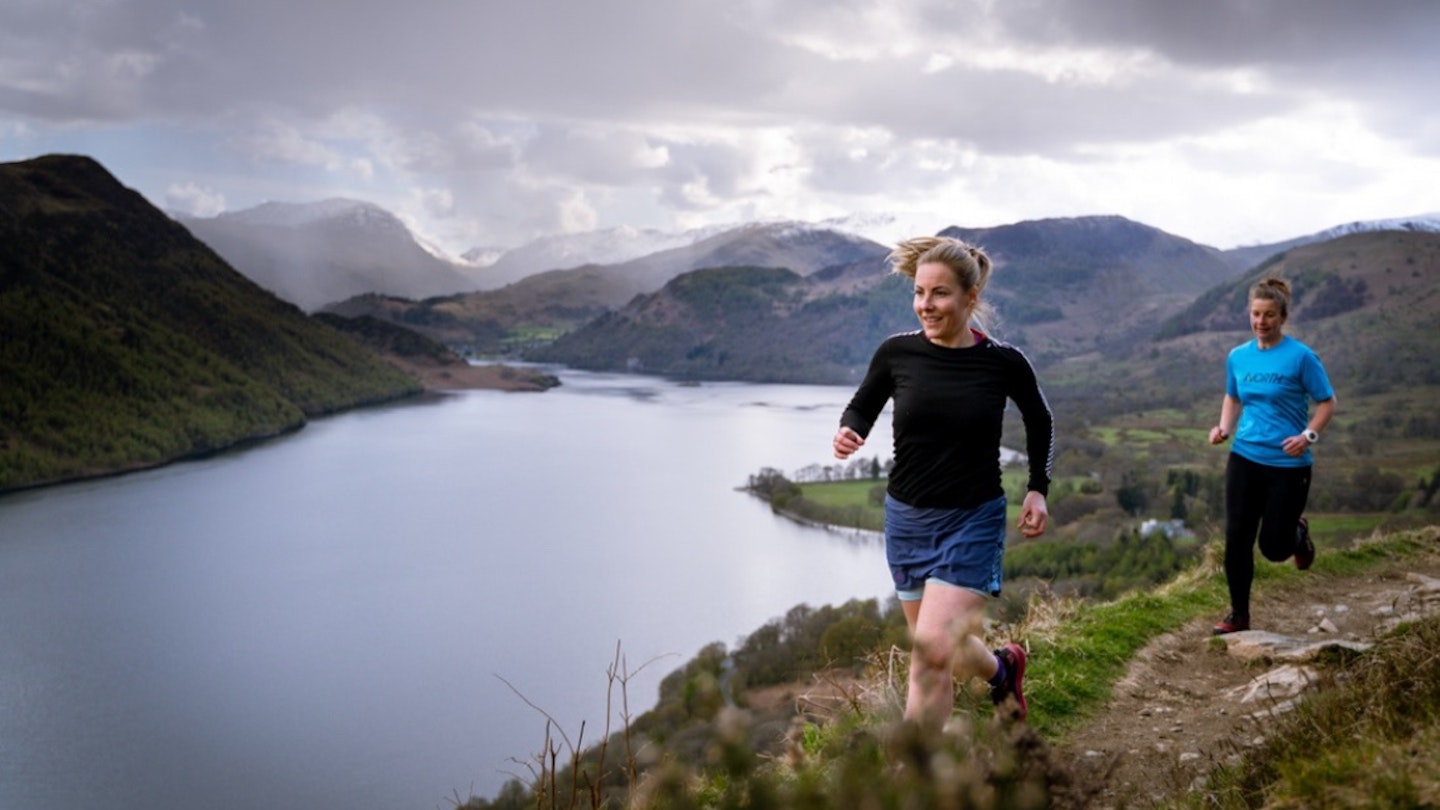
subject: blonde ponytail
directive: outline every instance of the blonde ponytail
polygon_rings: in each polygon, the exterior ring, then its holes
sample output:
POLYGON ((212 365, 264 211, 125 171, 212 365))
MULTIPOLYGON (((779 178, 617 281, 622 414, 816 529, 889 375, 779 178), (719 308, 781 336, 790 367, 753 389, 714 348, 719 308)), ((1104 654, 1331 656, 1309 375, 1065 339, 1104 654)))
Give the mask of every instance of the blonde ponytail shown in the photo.
POLYGON ((923 236, 899 242, 886 258, 893 271, 913 279, 920 265, 928 263, 942 263, 952 271, 964 293, 974 291, 978 301, 970 316, 982 331, 986 331, 984 322, 994 320, 994 310, 979 298, 988 282, 992 269, 991 260, 982 249, 955 238, 939 236, 923 236))

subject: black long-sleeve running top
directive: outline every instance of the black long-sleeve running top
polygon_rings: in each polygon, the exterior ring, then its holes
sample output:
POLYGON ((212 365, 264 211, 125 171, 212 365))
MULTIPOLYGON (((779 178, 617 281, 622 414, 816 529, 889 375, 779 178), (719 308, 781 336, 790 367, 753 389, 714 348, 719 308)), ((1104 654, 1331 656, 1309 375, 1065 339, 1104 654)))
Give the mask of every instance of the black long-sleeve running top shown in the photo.
POLYGON ((865 377, 841 417, 841 424, 866 437, 887 401, 893 398, 894 465, 886 491, 907 505, 924 508, 972 508, 1002 495, 1000 448, 1006 399, 1016 402, 1025 427, 1029 470, 1028 489, 1047 495, 1054 454, 1053 417, 1030 362, 1019 349, 978 334, 978 343, 968 348, 950 348, 933 344, 918 331, 891 336, 877 348, 865 377))

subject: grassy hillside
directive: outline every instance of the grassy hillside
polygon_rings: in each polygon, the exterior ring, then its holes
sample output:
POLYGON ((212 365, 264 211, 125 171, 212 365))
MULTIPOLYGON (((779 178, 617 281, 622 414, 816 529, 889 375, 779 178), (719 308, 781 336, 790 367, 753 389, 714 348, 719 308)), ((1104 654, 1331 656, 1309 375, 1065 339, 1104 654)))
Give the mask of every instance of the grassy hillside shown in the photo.
MULTIPOLYGON (((1001 313, 998 336, 1027 348, 1053 401, 1082 420, 1113 413, 1219 402, 1225 353, 1249 336, 1244 311, 1248 288, 1263 274, 1276 273, 1291 280, 1297 298, 1288 331, 1319 350, 1344 398, 1397 391, 1440 378, 1440 333, 1433 328, 1440 305, 1440 235, 1411 232, 1370 232, 1297 248, 1238 278, 1210 251, 1124 220, 1103 222, 1065 221, 962 235, 997 237, 997 266, 988 294, 1001 313)), ((856 382, 877 343, 891 333, 915 328, 906 281, 889 273, 879 261, 844 264, 818 273, 759 276, 754 268, 717 268, 692 273, 572 331, 529 357, 591 369, 636 369, 684 378, 839 383, 856 382)), ((1434 416, 1408 406, 1402 416, 1426 431, 1434 416)))
POLYGON ((0 490, 152 465, 300 427, 307 417, 415 393, 420 385, 348 337, 312 319, 237 273, 186 231, 87 157, 53 156, 0 166, 0 485, 0 490))
POLYGON ((324 311, 348 317, 369 316, 397 323, 431 338, 475 354, 510 354, 535 342, 545 342, 602 315, 632 298, 636 292, 598 267, 588 266, 562 271, 550 271, 531 276, 497 290, 442 296, 419 301, 376 295, 363 295, 326 307, 324 311))
MULTIPOLYGON (((1440 333, 1433 327, 1440 317, 1440 235, 1408 232, 1360 233, 1293 249, 1240 278, 1205 293, 1162 325, 1158 337, 1112 357, 1082 357, 1051 365, 1043 374, 1062 425, 1057 469, 1099 470, 1108 491, 1120 486, 1126 473, 1143 484, 1154 509, 1168 505, 1167 474, 1189 469, 1207 481, 1219 477, 1224 452, 1196 452, 1205 446, 1204 432, 1218 418, 1226 352, 1250 337, 1244 315, 1247 289, 1263 275, 1274 274, 1291 280, 1296 298, 1287 331, 1318 351, 1337 390, 1338 412, 1316 453, 1317 467, 1310 499, 1312 510, 1340 513, 1392 513, 1433 492, 1440 461, 1440 418, 1433 405, 1440 393, 1440 333)), ((1202 498, 1188 500, 1198 518, 1217 514, 1218 502, 1205 504, 1202 498)))
POLYGON ((1440 385, 1440 332, 1433 327, 1440 321, 1440 234, 1404 231, 1353 234, 1323 243, 1306 245, 1278 255, 1230 284, 1210 290, 1162 325, 1156 339, 1181 351, 1193 345, 1208 346, 1205 336, 1224 333, 1238 343, 1248 331, 1244 302, 1249 287, 1264 276, 1275 275, 1290 281, 1295 299, 1287 330, 1319 351, 1331 375, 1366 393, 1377 393, 1417 384, 1440 385))
POLYGON ((1134 340, 1202 292, 1237 275, 1219 251, 1121 217, 1097 216, 1029 221, 991 228, 950 228, 941 232, 983 247, 995 264, 987 295, 1002 317, 1002 335, 1026 349, 1037 362, 1043 363, 1134 340))
POLYGON ((597 370, 631 370, 688 379, 847 384, 857 383, 876 345, 888 335, 915 327, 907 305, 909 280, 893 275, 877 275, 853 291, 836 291, 847 282, 804 277, 784 269, 746 267, 707 269, 682 275, 654 294, 640 296, 619 311, 608 313, 545 346, 527 352, 527 359, 597 370))
MULTIPOLYGON (((856 601, 835 609, 799 606, 730 647, 717 641, 662 681, 658 707, 599 734, 600 741, 576 751, 563 730, 537 722, 537 741, 545 744, 530 763, 532 780, 511 782, 495 799, 470 798, 466 810, 575 807, 694 808, 926 808, 1275 807, 1430 807, 1438 797, 1434 773, 1440 718, 1440 620, 1432 604, 1435 585, 1408 572, 1440 573, 1440 528, 1371 536, 1320 557, 1311 573, 1270 565, 1261 570, 1255 593, 1290 637, 1315 623, 1312 603, 1359 600, 1392 608, 1352 619, 1373 647, 1351 654, 1338 647, 1309 662, 1317 681, 1298 710, 1255 722, 1245 715, 1281 702, 1240 703, 1232 688, 1284 663, 1232 653, 1207 630, 1226 598, 1217 556, 1208 556, 1162 587, 1138 590, 1105 602, 1037 598, 1022 621, 985 628, 990 642, 1023 638, 1031 654, 1025 688, 1031 716, 1027 725, 996 720, 983 691, 956 688, 954 721, 942 735, 924 736, 899 721, 907 664, 899 609, 856 601), (1188 693, 1146 676, 1156 665, 1195 679, 1188 693), (1086 746, 1100 743, 1129 758, 1116 762, 1086 746), (1142 788, 1128 793, 1117 784, 1120 773, 1142 788)), ((612 701, 620 702, 628 675, 618 651, 609 686, 612 701)))
MULTIPOLYGON (((797 272, 786 303, 771 302, 745 318, 727 310, 722 321, 706 321, 704 311, 686 308, 673 282, 656 293, 641 297, 532 356, 594 368, 642 367, 655 373, 698 378, 843 383, 857 381, 877 343, 889 334, 915 328, 907 282, 889 273, 878 245, 872 254, 808 273, 797 272), (725 363, 705 360, 723 350, 725 363), (730 325, 743 322, 744 335, 730 325)), ((984 246, 996 263, 986 295, 999 314, 999 321, 985 325, 998 337, 1023 347, 1040 366, 1076 357, 1094 357, 1133 345, 1209 286, 1233 277, 1234 272, 1217 251, 1116 216, 1028 222, 992 229, 950 228, 943 232, 984 246)), ((746 284, 746 275, 710 276, 706 287, 746 284)))
POLYGON ((559 379, 536 368, 507 366, 502 364, 472 364, 450 347, 395 323, 370 316, 351 318, 321 311, 312 317, 353 338, 377 352, 389 362, 420 381, 428 390, 482 388, 516 391, 542 391, 560 385, 559 379))
MULTIPOLYGON (((805 277, 827 268, 863 260, 870 269, 882 268, 885 249, 878 244, 825 229, 754 225, 731 230, 693 245, 663 251, 632 260, 608 265, 595 264, 536 272, 501 288, 414 301, 371 295, 361 296, 326 307, 327 311, 352 317, 367 315, 401 323, 431 337, 478 354, 513 354, 541 345, 623 307, 638 296, 653 294, 678 276, 703 268, 742 267, 785 268, 805 277)), ((608 353, 627 359, 618 345, 608 353)))

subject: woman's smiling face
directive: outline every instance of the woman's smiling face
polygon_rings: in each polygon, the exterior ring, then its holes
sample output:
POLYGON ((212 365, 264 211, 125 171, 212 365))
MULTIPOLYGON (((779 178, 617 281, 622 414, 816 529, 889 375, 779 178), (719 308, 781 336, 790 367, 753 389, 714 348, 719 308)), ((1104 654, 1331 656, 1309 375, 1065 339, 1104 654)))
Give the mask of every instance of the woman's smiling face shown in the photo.
POLYGON ((938 262, 928 262, 918 265, 915 276, 913 307, 926 338, 934 343, 952 348, 962 346, 968 326, 969 314, 977 298, 976 293, 963 291, 955 273, 945 264, 938 262))
POLYGON ((1256 298, 1250 301, 1249 315, 1251 328, 1261 346, 1272 346, 1279 342, 1283 334, 1282 329, 1286 319, 1278 302, 1271 300, 1256 298))

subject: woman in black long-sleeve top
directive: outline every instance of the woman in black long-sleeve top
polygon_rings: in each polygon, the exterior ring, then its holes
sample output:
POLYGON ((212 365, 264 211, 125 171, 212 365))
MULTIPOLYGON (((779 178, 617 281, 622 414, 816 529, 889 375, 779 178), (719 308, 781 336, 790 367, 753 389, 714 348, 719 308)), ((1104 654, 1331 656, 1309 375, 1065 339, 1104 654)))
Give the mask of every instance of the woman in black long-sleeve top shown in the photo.
POLYGON ((842 416, 834 441, 834 456, 845 460, 859 449, 886 403, 893 399, 894 466, 888 481, 886 503, 886 555, 914 642, 905 717, 931 729, 941 727, 952 712, 954 677, 987 679, 996 706, 1008 706, 1022 720, 1027 712, 1022 686, 1027 652, 1013 641, 991 653, 979 633, 987 600, 1000 592, 1006 525, 1006 501, 1001 482, 1000 444, 1006 401, 1016 402, 1025 424, 1030 475, 1018 527, 1027 538, 1042 535, 1048 522, 1046 497, 1053 458, 1053 419, 1030 362, 1017 348, 1000 342, 972 326, 992 264, 983 250, 946 237, 924 237, 901 242, 888 258, 894 270, 914 279, 914 307, 921 329, 887 338, 876 351, 866 376, 842 416))

